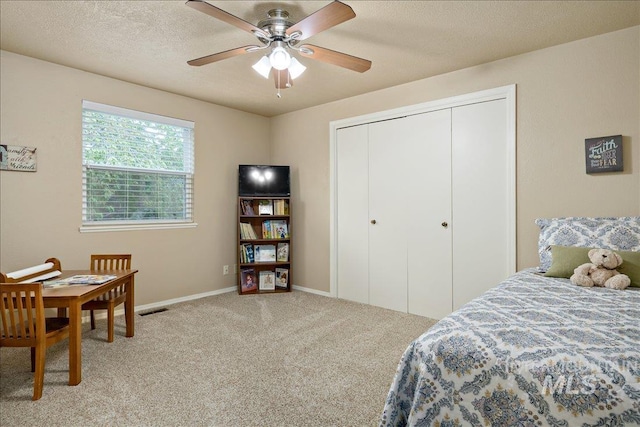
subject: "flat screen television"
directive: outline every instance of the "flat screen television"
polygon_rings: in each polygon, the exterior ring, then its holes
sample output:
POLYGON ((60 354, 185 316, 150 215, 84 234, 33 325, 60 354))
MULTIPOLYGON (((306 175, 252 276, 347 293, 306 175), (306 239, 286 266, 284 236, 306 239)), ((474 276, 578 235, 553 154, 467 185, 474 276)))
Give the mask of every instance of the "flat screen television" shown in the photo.
POLYGON ((290 196, 290 170, 289 166, 258 165, 239 165, 238 184, 238 196, 281 196, 286 197, 290 196))

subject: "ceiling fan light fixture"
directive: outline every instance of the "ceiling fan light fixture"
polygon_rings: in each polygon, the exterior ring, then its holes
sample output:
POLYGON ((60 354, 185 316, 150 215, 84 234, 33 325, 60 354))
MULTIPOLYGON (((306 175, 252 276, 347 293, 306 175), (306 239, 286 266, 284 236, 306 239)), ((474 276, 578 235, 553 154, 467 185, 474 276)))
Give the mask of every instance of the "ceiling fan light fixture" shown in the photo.
POLYGON ((286 49, 281 46, 278 46, 274 48, 269 56, 270 63, 272 67, 278 70, 283 70, 288 68, 291 63, 291 58, 290 54, 286 50, 286 49))
POLYGON ((288 68, 289 74, 291 78, 291 79, 295 79, 301 75, 306 69, 306 67, 302 64, 294 57, 292 57, 290 66, 288 68))
POLYGON ((271 62, 269 57, 265 55, 257 62, 252 66, 253 69, 265 78, 268 80, 271 69, 271 62))

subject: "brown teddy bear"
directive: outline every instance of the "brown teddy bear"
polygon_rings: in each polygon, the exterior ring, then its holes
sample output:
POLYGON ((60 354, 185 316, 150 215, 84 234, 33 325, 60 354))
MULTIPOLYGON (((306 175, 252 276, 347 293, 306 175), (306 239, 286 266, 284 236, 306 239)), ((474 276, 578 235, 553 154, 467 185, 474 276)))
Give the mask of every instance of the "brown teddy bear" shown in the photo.
POLYGON ((602 286, 613 289, 617 289, 621 290, 627 288, 630 284, 630 278, 614 270, 623 263, 622 258, 616 253, 610 250, 604 249, 591 249, 587 254, 592 263, 586 263, 581 265, 574 270, 574 274, 570 277, 570 281, 574 284, 585 287, 602 286))

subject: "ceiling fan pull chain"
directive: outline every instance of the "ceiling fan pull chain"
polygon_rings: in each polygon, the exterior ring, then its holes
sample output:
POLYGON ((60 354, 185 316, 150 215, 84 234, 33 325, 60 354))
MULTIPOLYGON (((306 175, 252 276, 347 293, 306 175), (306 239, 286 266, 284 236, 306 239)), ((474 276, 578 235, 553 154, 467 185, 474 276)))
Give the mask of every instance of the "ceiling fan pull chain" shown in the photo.
POLYGON ((277 72, 278 85, 277 86, 277 95, 276 93, 277 98, 281 98, 280 88, 281 84, 280 83, 281 73, 277 72))

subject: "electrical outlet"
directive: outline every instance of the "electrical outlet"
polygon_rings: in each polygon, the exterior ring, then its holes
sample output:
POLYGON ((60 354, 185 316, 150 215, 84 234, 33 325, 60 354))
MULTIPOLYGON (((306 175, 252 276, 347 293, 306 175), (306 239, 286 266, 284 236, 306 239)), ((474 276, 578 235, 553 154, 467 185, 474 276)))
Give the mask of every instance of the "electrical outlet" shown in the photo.
POLYGON ((229 265, 224 265, 223 268, 223 275, 228 275, 229 273, 229 265))

